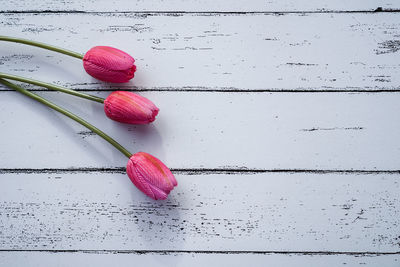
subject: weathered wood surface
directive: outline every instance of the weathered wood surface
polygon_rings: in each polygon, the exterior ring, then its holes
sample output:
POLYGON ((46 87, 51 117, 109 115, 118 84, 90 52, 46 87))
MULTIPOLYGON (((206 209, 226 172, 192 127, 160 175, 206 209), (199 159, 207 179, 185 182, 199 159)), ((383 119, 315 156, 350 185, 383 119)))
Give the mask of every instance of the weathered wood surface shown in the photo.
POLYGON ((179 172, 175 174, 180 185, 171 193, 167 201, 154 201, 145 196, 134 187, 125 173, 111 172, 42 172, 33 173, 22 172, 18 173, 4 172, 0 173, 0 249, 13 249, 134 250, 233 251, 320 251, 374 252, 398 252, 400 248, 399 230, 400 199, 398 193, 400 189, 399 174, 362 174, 262 173, 219 173, 202 174, 179 172))
MULTIPOLYGON (((269 169, 400 170, 400 94, 386 93, 362 94, 338 93, 224 93, 202 92, 140 92, 160 106, 160 114, 152 125, 135 126, 114 122, 106 117, 101 104, 54 92, 38 92, 43 96, 80 115, 109 134, 133 152, 144 151, 154 154, 172 168, 232 168, 269 169)), ((9 138, 1 138, 0 168, 50 168, 121 167, 126 165, 126 158, 109 144, 77 123, 16 92, 0 92, 1 135, 9 138)), ((96 95, 107 96, 107 91, 96 95)))
POLYGON ((201 267, 208 266, 276 266, 295 267, 302 266, 313 267, 328 266, 332 267, 347 266, 354 266, 399 267, 400 255, 370 255, 363 257, 359 255, 317 255, 291 254, 241 254, 225 254, 171 253, 153 253, 143 254, 142 252, 133 254, 123 253, 91 252, 87 253, 83 252, 76 252, 72 253, 64 252, 60 253, 46 252, 14 252, 8 253, 0 252, 0 266, 9 267, 9 266, 20 267, 24 267, 29 266, 33 267, 52 266, 64 267, 65 266, 88 266, 88 264, 99 267, 117 265, 122 267, 135 265, 140 266, 197 266, 201 267))
POLYGON ((152 201, 134 187, 124 172, 126 159, 101 139, 75 123, 16 93, 0 86, 0 266, 60 266, 71 265, 124 266, 133 262, 144 265, 197 266, 223 265, 230 266, 340 266, 346 265, 398 266, 400 251, 399 223, 400 119, 400 17, 398 1, 292 1, 212 1, 208 0, 134 1, 12 1, 0 5, 0 34, 29 38, 83 52, 96 45, 111 45, 131 53, 137 60, 138 70, 135 79, 127 85, 111 85, 98 82, 86 74, 78 60, 36 48, 0 42, 0 71, 57 83, 106 97, 111 89, 132 89, 153 100, 161 109, 156 122, 149 126, 127 126, 109 121, 103 114, 101 105, 56 93, 38 92, 96 124, 134 152, 141 150, 154 154, 174 169, 179 185, 165 202, 152 201))
MULTIPOLYGON (((16 14, 0 14, 1 34, 23 37, 50 43, 84 53, 94 45, 108 45, 115 46, 133 55, 137 60, 138 70, 134 79, 124 89, 179 90, 208 90, 345 91, 400 90, 400 13, 372 13, 292 14, 164 14, 108 13, 82 14, 78 13, 16 14)), ((22 75, 70 86, 79 89, 106 89, 110 87, 93 79, 85 73, 79 60, 40 49, 2 42, 0 46, 0 71, 22 75)))
POLYGON ((225 1, 205 0, 170 0, 166 1, 160 0, 148 0, 144 1, 122 0, 115 1, 101 0, 89 0, 85 1, 71 0, 66 1, 36 0, 10 0, 7 4, 0 7, 0 11, 7 12, 19 11, 28 12, 33 10, 38 11, 61 11, 65 12, 82 11, 90 12, 141 11, 168 11, 177 12, 181 11, 194 12, 207 12, 211 11, 228 12, 277 12, 320 11, 324 12, 329 11, 373 11, 380 7, 384 10, 392 10, 400 8, 399 2, 395 0, 385 0, 381 1, 367 0, 326 0, 322 1, 318 0, 305 0, 301 1, 291 0, 251 0, 253 1, 239 0, 229 1, 229 4, 225 1))

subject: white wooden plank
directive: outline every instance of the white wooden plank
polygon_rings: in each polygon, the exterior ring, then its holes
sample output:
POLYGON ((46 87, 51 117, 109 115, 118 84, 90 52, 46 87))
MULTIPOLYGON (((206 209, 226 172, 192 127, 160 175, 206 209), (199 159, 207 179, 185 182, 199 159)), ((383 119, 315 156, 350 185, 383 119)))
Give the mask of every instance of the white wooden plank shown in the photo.
MULTIPOLYGON (((386 93, 373 94, 325 93, 221 93, 199 92, 144 92, 140 94, 153 100, 161 110, 154 124, 138 126, 117 123, 108 119, 103 113, 103 105, 60 93, 50 92, 38 92, 43 96, 80 115, 113 137, 132 152, 145 151, 157 156, 172 168, 245 168, 268 169, 323 169, 398 170, 400 165, 400 104, 400 94, 386 93)), ((1 125, 0 154, 0 168, 42 168, 121 167, 126 165, 127 160, 121 153, 96 135, 92 135, 81 125, 16 92, 0 92, 1 125)), ((108 93, 103 91, 100 96, 106 97, 108 93)))
MULTIPOLYGON (((265 14, 176 14, 138 14, 122 13, 88 14, 0 14, 2 34, 22 37, 50 43, 84 53, 94 45, 110 45, 129 52, 137 59, 138 70, 135 79, 128 84, 127 88, 175 90, 369 90, 399 90, 400 78, 400 42, 400 13, 290 14, 283 15, 265 14)), ((35 48, 1 42, 0 47, 0 71, 9 72, 78 88, 91 89, 110 88, 86 74, 77 59, 35 48)))
POLYGON ((228 5, 226 1, 214 0, 171 0, 167 1, 157 0, 136 1, 128 0, 109 1, 105 0, 90 0, 85 1, 71 0, 67 1, 41 0, 11 0, 4 3, 0 8, 1 11, 25 11, 29 10, 44 11, 89 11, 93 12, 128 11, 188 11, 192 12, 201 11, 220 11, 225 12, 236 11, 240 12, 265 11, 271 11, 275 12, 284 11, 367 11, 372 11, 379 7, 386 9, 396 9, 400 8, 398 1, 392 0, 383 0, 379 1, 371 0, 325 0, 321 1, 317 0, 304 0, 300 1, 292 0, 251 0, 253 1, 237 0, 229 1, 228 5))
POLYGON ((225 174, 195 174, 176 173, 179 185, 170 195, 167 201, 153 201, 135 188, 124 173, 50 173, 0 173, 0 249, 7 249, 139 250, 274 251, 399 252, 399 235, 400 191, 399 174, 329 174, 293 173, 225 174))
POLYGON ((331 267, 340 266, 360 266, 379 267, 383 266, 388 267, 398 267, 400 260, 400 255, 381 255, 377 256, 371 255, 364 256, 356 255, 311 255, 291 254, 287 255, 271 254, 264 255, 252 254, 210 254, 182 253, 140 254, 88 253, 63 253, 41 252, 0 252, 0 266, 9 267, 9 266, 22 267, 29 266, 33 267, 52 266, 56 266, 60 267, 67 266, 87 266, 88 264, 99 267, 106 266, 132 266, 132 262, 136 265, 153 266, 217 266, 232 266, 277 266, 296 267, 300 266, 315 267, 327 266, 331 267))

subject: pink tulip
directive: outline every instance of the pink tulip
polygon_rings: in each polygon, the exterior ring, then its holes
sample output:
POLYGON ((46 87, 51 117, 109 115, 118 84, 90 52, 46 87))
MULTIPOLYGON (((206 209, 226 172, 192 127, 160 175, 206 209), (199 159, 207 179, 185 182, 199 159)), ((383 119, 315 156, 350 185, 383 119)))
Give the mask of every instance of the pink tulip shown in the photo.
POLYGON ((149 154, 144 152, 138 152, 130 157, 127 166, 127 173, 129 177, 136 187, 140 190, 145 194, 155 200, 160 199, 166 199, 171 190, 176 186, 177 186, 177 182, 174 176, 171 172, 161 161, 149 154))
POLYGON ((107 116, 111 119, 120 122, 124 123, 137 124, 147 124, 153 122, 159 110, 151 101, 146 98, 131 92, 121 91, 115 91, 108 96, 104 101, 104 110, 107 116))
POLYGON ((127 82, 134 77, 134 72, 136 71, 136 67, 134 64, 135 60, 128 54, 118 49, 112 47, 104 46, 97 46, 92 48, 84 55, 83 60, 83 65, 87 73, 96 78, 103 81, 115 83, 122 83, 127 82))

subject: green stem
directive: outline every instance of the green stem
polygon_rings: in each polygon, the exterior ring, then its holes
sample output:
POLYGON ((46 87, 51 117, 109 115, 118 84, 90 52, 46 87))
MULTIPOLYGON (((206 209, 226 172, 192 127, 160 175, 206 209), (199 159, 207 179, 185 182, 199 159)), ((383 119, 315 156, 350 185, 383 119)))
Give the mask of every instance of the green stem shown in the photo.
POLYGON ((0 83, 1 83, 39 102, 63 114, 79 123, 92 131, 100 136, 112 145, 128 158, 132 157, 132 153, 131 153, 112 138, 103 132, 99 129, 87 122, 78 116, 68 111, 49 101, 40 96, 25 89, 17 85, 2 79, 0 79, 0 83))
POLYGON ((47 88, 51 90, 59 91, 79 97, 87 99, 101 103, 104 103, 104 99, 99 97, 83 93, 70 89, 52 84, 47 83, 27 78, 19 76, 3 73, 0 72, 0 78, 9 79, 22 82, 31 84, 47 88))
POLYGON ((0 34, 0 41, 6 41, 20 43, 24 44, 38 47, 50 50, 68 55, 79 59, 83 59, 83 55, 72 51, 57 47, 43 43, 38 42, 30 40, 6 36, 1 36, 0 34))

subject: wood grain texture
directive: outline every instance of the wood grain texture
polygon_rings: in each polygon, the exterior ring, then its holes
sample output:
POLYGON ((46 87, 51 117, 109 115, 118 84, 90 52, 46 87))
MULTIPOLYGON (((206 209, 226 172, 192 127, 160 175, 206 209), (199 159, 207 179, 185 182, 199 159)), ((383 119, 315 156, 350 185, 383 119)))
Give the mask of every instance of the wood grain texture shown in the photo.
POLYGON ((38 92, 84 117, 114 137, 133 152, 142 150, 154 154, 174 169, 179 185, 165 202, 152 201, 136 189, 125 174, 126 159, 101 139, 75 123, 16 93, 0 86, 0 266, 82 266, 87 264, 101 266, 136 264, 156 266, 326 266, 360 265, 377 266, 398 266, 400 259, 400 182, 399 99, 400 86, 400 3, 394 0, 374 1, 353 0, 299 1, 290 0, 222 1, 199 0, 93 1, 0 1, 0 34, 37 40, 83 52, 96 45, 111 45, 127 51, 137 59, 138 71, 134 80, 126 85, 112 85, 98 82, 86 75, 78 60, 35 48, 0 42, 0 71, 29 77, 92 92, 104 97, 113 89, 135 90, 154 101, 162 110, 156 122, 149 126, 129 126, 112 122, 105 118, 101 105, 56 93, 38 92))
MULTIPOLYGON (((222 93, 200 92, 144 92, 140 94, 153 100, 160 107, 160 113, 153 124, 141 126, 121 124, 110 120, 104 115, 103 105, 60 93, 50 92, 38 92, 43 96, 78 114, 109 134, 133 152, 145 151, 158 157, 172 168, 234 168, 267 169, 398 170, 400 165, 400 127, 400 94, 388 93, 371 94, 327 93, 222 93)), ((2 135, 9 138, 1 138, 0 168, 77 168, 94 167, 98 168, 123 167, 128 162, 122 154, 102 139, 75 122, 16 92, 0 92, 0 103, 2 135)), ((106 97, 108 92, 101 92, 100 96, 106 97)))
POLYGON ((176 174, 179 185, 171 194, 167 201, 154 201, 144 195, 133 186, 125 173, 79 172, 60 172, 18 173, 2 172, 0 176, 0 249, 15 249, 132 250, 235 251, 304 251, 395 252, 400 250, 399 224, 400 202, 399 193, 400 187, 398 174, 368 174, 362 175, 330 174, 267 173, 242 175, 220 174, 199 175, 182 172, 176 174))
POLYGON ((40 11, 83 11, 90 12, 141 11, 165 11, 208 12, 212 11, 221 12, 255 12, 269 11, 273 12, 312 11, 373 11, 380 7, 385 10, 399 9, 400 5, 398 1, 392 0, 377 1, 369 0, 353 0, 349 1, 343 0, 338 1, 332 0, 326 0, 322 1, 314 0, 304 0, 300 1, 290 0, 254 0, 250 1, 240 0, 229 1, 227 5, 226 1, 200 0, 171 0, 167 1, 157 0, 148 0, 144 1, 136 0, 117 0, 112 1, 102 0, 88 0, 83 2, 76 0, 61 1, 47 0, 34 0, 30 1, 26 0, 12 0, 6 2, 0 7, 0 11, 6 12, 21 11, 26 12, 31 10, 40 11))
POLYGON ((313 267, 328 266, 332 267, 341 266, 355 266, 398 267, 400 260, 400 255, 387 255, 360 257, 359 255, 311 255, 293 254, 285 255, 269 254, 265 255, 249 254, 226 254, 228 255, 214 254, 180 253, 156 253, 144 254, 140 253, 136 254, 116 253, 84 253, 78 252, 74 253, 30 252, 12 252, 10 253, 0 252, 0 266, 9 267, 9 266, 20 267, 31 266, 31 267, 54 266, 63 267, 72 265, 77 267, 91 265, 99 267, 108 266, 132 266, 132 262, 136 265, 153 266, 215 266, 217 262, 219 266, 280 266, 292 267, 303 266, 313 267))
POLYGON ((39 49, 10 43, 0 43, 0 71, 12 73, 69 86, 73 88, 94 90, 116 88, 147 90, 194 90, 225 91, 248 90, 275 91, 351 91, 400 90, 400 13, 291 14, 281 15, 264 13, 258 14, 162 14, 158 13, 138 14, 133 13, 57 14, 0 14, 1 34, 17 36, 41 41, 83 52, 96 45, 111 45, 128 52, 137 59, 138 70, 133 81, 126 85, 111 86, 97 81, 85 73, 79 60, 39 49))

